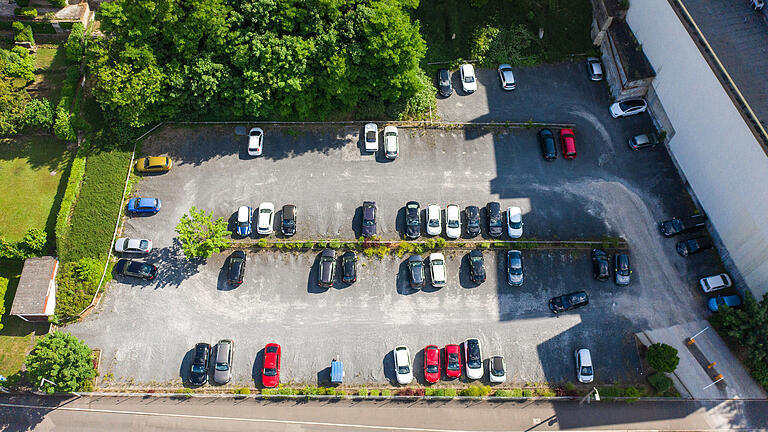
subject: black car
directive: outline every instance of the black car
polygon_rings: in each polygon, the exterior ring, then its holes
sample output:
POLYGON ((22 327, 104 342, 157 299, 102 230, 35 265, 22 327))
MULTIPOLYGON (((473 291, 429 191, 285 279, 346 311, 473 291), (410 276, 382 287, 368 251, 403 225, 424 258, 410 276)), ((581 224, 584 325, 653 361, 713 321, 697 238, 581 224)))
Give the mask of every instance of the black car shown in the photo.
POLYGON ((296 206, 291 204, 283 205, 282 212, 282 217, 281 230, 284 236, 293 236, 296 232, 296 206))
POLYGON ((231 254, 228 260, 228 268, 227 272, 229 283, 233 285, 238 285, 242 284, 244 278, 246 263, 246 256, 245 252, 238 250, 231 254))
POLYGON ((371 201, 365 201, 363 204, 362 211, 363 215, 362 220, 362 235, 365 237, 372 237, 376 235, 376 210, 377 210, 375 202, 371 201))
POLYGON ((491 237, 500 237, 503 232, 503 223, 502 219, 500 203, 496 202, 489 202, 486 207, 488 219, 488 232, 491 237))
POLYGON ((420 288, 424 286, 425 282, 425 276, 423 260, 421 256, 417 255, 412 255, 408 260, 408 266, 410 286, 413 288, 420 288))
POLYGON ((593 249, 591 254, 593 267, 593 275, 595 279, 601 281, 605 281, 609 279, 610 275, 608 256, 603 250, 597 249, 593 249))
POLYGON ((516 250, 509 250, 506 255, 507 275, 508 284, 511 286, 522 286, 524 279, 522 259, 522 255, 520 251, 516 250))
POLYGON ((414 239, 419 238, 421 233, 420 210, 420 206, 418 202, 414 201, 411 201, 406 204, 406 212, 405 216, 406 220, 405 222, 406 226, 406 236, 410 239, 414 239))
POLYGON ((139 278, 147 280, 151 280, 155 278, 157 274, 157 267, 151 264, 143 262, 131 260, 132 259, 120 259, 115 266, 116 273, 123 276, 127 276, 139 278))
POLYGON ((344 283, 351 284, 357 281, 357 257, 354 251, 346 251, 342 256, 342 280, 344 283))
POLYGON ((188 378, 190 383, 195 386, 200 386, 206 384, 208 379, 210 351, 210 344, 201 342, 196 344, 194 351, 195 351, 188 378))
POLYGON ((583 291, 579 291, 552 298, 549 302, 549 307, 554 314, 568 311, 585 306, 589 303, 587 293, 583 291))
POLYGON ((319 265, 318 285, 322 287, 332 287, 334 283, 335 277, 336 255, 334 249, 324 249, 321 253, 319 265))
POLYGON ((555 160, 557 157, 557 148, 556 144, 555 137, 552 131, 548 129, 542 129, 537 133, 538 138, 541 148, 543 156, 546 160, 555 160))
POLYGON ((469 261, 470 273, 472 281, 476 284, 483 283, 486 279, 486 272, 484 264, 484 260, 482 252, 478 250, 472 250, 469 254, 469 261))
POLYGON ((659 138, 656 133, 650 132, 652 133, 642 134, 634 136, 628 140, 628 145, 630 149, 635 150, 656 146, 659 142, 659 138))
POLYGON ((437 81, 437 87, 441 96, 444 97, 448 97, 452 94, 453 90, 451 80, 450 71, 447 69, 439 69, 437 72, 436 83, 437 81))
POLYGON ((676 249, 678 253, 682 256, 686 256, 695 254, 703 250, 712 248, 713 245, 710 239, 703 236, 681 241, 676 244, 676 249))
POLYGON ((624 286, 629 285, 630 281, 630 276, 632 272, 630 266, 629 255, 625 254, 617 253, 614 257, 614 267, 615 283, 620 286, 624 286))
POLYGON ((701 214, 678 219, 679 218, 675 218, 665 221, 659 223, 659 228, 662 235, 669 237, 682 233, 703 228, 705 228, 706 216, 701 214))
POLYGON ((480 209, 476 206, 469 206, 465 209, 467 220, 466 229, 468 237, 475 237, 481 233, 480 220, 480 209))

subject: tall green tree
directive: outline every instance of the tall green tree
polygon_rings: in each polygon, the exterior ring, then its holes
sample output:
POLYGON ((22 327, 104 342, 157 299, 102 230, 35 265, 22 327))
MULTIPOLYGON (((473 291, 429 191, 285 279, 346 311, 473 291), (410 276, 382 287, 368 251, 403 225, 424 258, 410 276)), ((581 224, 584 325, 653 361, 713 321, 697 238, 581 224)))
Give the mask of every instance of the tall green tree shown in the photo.
POLYGON ((27 372, 28 381, 36 387, 40 385, 41 379, 46 379, 40 388, 50 394, 56 392, 69 392, 82 390, 90 388, 90 381, 96 374, 93 364, 91 349, 82 341, 71 334, 57 331, 46 335, 37 341, 34 348, 25 361, 27 372))
POLYGON ((231 232, 227 230, 227 221, 220 217, 213 221, 213 213, 207 213, 192 206, 188 214, 183 215, 176 229, 181 246, 184 253, 188 258, 196 257, 201 258, 207 258, 214 254, 229 247, 231 243, 230 237, 231 232))

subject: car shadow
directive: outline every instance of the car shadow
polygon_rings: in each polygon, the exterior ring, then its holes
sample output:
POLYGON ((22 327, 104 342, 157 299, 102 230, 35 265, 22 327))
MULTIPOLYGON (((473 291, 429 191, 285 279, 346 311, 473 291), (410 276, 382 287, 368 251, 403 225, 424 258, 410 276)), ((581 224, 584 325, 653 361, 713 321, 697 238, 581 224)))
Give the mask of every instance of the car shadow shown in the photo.
POLYGON ((410 281, 408 265, 408 256, 407 258, 399 264, 398 269, 396 280, 396 289, 398 294, 403 295, 411 295, 419 291, 418 289, 415 289, 410 286, 410 281))
POLYGON ((394 369, 395 365, 394 360, 394 355, 391 350, 383 357, 382 365, 385 377, 390 383, 393 386, 398 386, 400 385, 397 381, 396 375, 394 369))
POLYGON ((331 367, 329 366, 324 368, 317 372, 316 377, 318 387, 319 386, 335 386, 336 384, 331 384, 331 367))
MULTIPOLYGON (((228 268, 231 255, 225 259, 223 264, 219 272, 217 279, 217 290, 222 291, 230 291, 236 289, 239 285, 233 285, 229 283, 228 276, 228 268)), ((247 272, 247 265, 246 270, 247 272)))
POLYGON ((355 234, 355 238, 360 238, 362 235, 362 227, 363 209, 361 204, 360 206, 356 207, 351 223, 352 223, 352 229, 355 234))
POLYGON ((227 220, 227 230, 231 232, 230 238, 234 239, 238 239, 242 238, 237 233, 237 211, 234 211, 227 220))
POLYGON ((311 294, 317 294, 327 292, 329 288, 322 287, 318 285, 319 262, 321 253, 317 253, 312 265, 308 273, 307 278, 307 292, 311 294))
MULTIPOLYGON (((436 287, 432 284, 432 280, 431 273, 429 265, 429 258, 427 257, 424 263, 424 269, 425 283, 421 290, 424 292, 429 293, 439 291, 442 287, 436 287)), ((446 270, 450 270, 447 268, 446 266, 446 270)))
POLYGON ((281 226, 283 218, 283 212, 282 207, 275 210, 273 225, 273 234, 275 237, 286 238, 282 233, 281 226))
POLYGON ((179 372, 179 376, 182 381, 182 385, 186 388, 194 388, 199 387, 192 385, 189 381, 189 374, 192 363, 194 359, 195 351, 194 347, 187 351, 182 359, 180 366, 179 372))
POLYGON ((261 370, 263 365, 264 357, 264 348, 260 348, 254 359, 252 366, 252 377, 254 384, 254 386, 263 388, 262 378, 261 374, 261 370))
POLYGON ((365 146, 365 124, 363 124, 359 131, 357 146, 360 153, 360 156, 366 156, 371 154, 370 152, 366 151, 365 146))
POLYGON ((246 133, 244 141, 242 145, 238 143, 238 159, 242 160, 246 160, 255 159, 258 157, 250 156, 248 153, 248 142, 249 138, 246 130, 246 133))
MULTIPOLYGON (((475 288, 480 285, 474 282, 471 277, 470 267, 469 252, 466 252, 461 258, 459 269, 459 282, 461 287, 467 289, 475 288)), ((486 267, 486 273, 488 271, 486 267)))
POLYGON ((407 239, 406 232, 406 226, 405 221, 406 209, 404 205, 397 210, 395 222, 395 227, 396 231, 400 234, 400 239, 407 239))

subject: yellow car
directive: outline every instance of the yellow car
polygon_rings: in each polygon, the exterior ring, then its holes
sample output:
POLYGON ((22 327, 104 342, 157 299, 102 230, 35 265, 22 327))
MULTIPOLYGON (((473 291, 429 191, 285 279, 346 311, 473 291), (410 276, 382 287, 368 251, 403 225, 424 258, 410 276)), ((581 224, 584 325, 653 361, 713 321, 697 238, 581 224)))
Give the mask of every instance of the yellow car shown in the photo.
POLYGON ((167 157, 147 157, 138 159, 135 165, 136 172, 166 172, 170 170, 172 165, 171 159, 167 157))

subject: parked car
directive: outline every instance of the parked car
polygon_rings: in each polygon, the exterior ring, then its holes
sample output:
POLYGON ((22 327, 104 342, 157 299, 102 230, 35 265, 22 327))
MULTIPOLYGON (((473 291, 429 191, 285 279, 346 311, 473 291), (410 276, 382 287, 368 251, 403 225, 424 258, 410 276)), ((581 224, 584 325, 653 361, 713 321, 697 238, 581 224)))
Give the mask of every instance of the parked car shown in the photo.
POLYGON ((227 270, 228 280, 231 285, 239 285, 243 283, 246 265, 246 253, 241 250, 235 251, 229 256, 227 270))
POLYGON ((148 239, 138 239, 124 238, 120 238, 115 241, 115 251, 119 253, 133 253, 142 254, 149 253, 152 248, 152 241, 148 239))
POLYGON ((704 228, 706 224, 706 216, 702 214, 699 214, 688 217, 680 218, 674 218, 659 223, 660 233, 666 237, 671 237, 683 233, 704 228))
POLYGON ((642 98, 630 98, 613 103, 609 108, 611 116, 614 118, 624 117, 639 114, 647 110, 647 102, 642 98))
POLYGON ((579 349, 575 351, 576 368, 577 376, 578 381, 582 383, 591 383, 594 378, 594 373, 592 364, 590 351, 587 349, 579 349))
POLYGON ((127 207, 127 211, 133 213, 149 213, 154 214, 160 211, 162 204, 160 199, 156 198, 137 197, 129 200, 127 207))
POLYGON ((495 355, 497 356, 492 356, 489 360, 489 381, 492 383, 502 383, 506 381, 506 370, 505 366, 504 357, 500 355, 495 355))
POLYGON ((733 295, 725 296, 720 295, 709 299, 707 303, 708 309, 713 312, 718 312, 721 306, 726 305, 729 307, 736 307, 741 305, 741 298, 737 295, 733 295))
POLYGON ((703 250, 712 248, 713 245, 711 241, 708 237, 700 236, 702 237, 698 237, 681 241, 676 244, 676 249, 678 253, 682 256, 687 256, 695 254, 700 252, 703 250))
POLYGON ((170 170, 172 166, 172 162, 170 158, 166 157, 145 157, 137 160, 135 164, 135 168, 137 172, 144 173, 166 172, 170 170))
POLYGON ((439 206, 433 204, 427 207, 427 211, 426 218, 427 218, 426 231, 428 235, 435 236, 440 235, 442 231, 441 222, 441 211, 439 206))
POLYGON ((412 255, 408 260, 409 281, 411 288, 421 288, 424 286, 425 282, 424 266, 422 257, 418 255, 412 255))
POLYGON ((155 278, 157 274, 157 267, 151 264, 143 262, 131 260, 132 259, 120 259, 115 266, 115 270, 118 275, 140 278, 147 280, 151 280, 155 278))
POLYGON ((473 65, 469 64, 462 64, 460 67, 460 73, 463 91, 469 94, 474 93, 477 89, 477 85, 475 71, 473 65))
POLYGON ((441 368, 440 367, 440 349, 434 345, 427 345, 424 350, 424 376, 426 381, 430 383, 435 383, 439 381, 441 368))
POLYGON ((485 270, 483 253, 478 250, 472 250, 469 254, 469 261, 470 273, 473 283, 478 284, 485 282, 486 278, 486 270, 485 270))
POLYGON ((507 208, 507 226, 508 234, 510 238, 519 238, 522 236, 523 230, 522 213, 520 207, 514 206, 507 208))
POLYGON ((346 251, 342 256, 342 282, 349 284, 356 282, 357 278, 357 257, 355 251, 346 251))
POLYGON ((446 270, 445 259, 442 253, 432 253, 429 258, 430 262, 430 266, 431 280, 432 286, 437 287, 444 287, 446 284, 446 270))
POLYGON ((703 291, 707 293, 731 287, 732 285, 732 281, 728 274, 724 273, 720 273, 722 274, 710 276, 700 279, 700 285, 703 291))
POLYGON ((478 207, 473 205, 474 206, 468 206, 465 210, 467 221, 466 229, 467 235, 471 238, 475 237, 481 233, 480 220, 480 211, 478 207))
POLYGON ((263 149, 263 136, 264 134, 262 129, 258 127, 255 127, 250 129, 248 136, 249 136, 248 145, 248 154, 251 156, 261 156, 263 149))
POLYGON ((593 57, 588 57, 586 60, 587 70, 590 81, 599 81, 603 80, 603 70, 602 65, 599 58, 593 57))
POLYGON ((208 379, 210 350, 210 344, 202 342, 195 344, 194 355, 191 365, 188 380, 191 385, 197 386, 201 386, 207 383, 208 379))
POLYGON ((281 230, 284 236, 292 236, 296 234, 296 221, 297 215, 296 206, 292 204, 287 204, 282 207, 282 215, 281 230))
POLYGON ((521 286, 524 282, 522 263, 522 255, 520 251, 516 250, 509 250, 506 255, 507 273, 507 281, 510 286, 521 286))
POLYGON ((450 71, 447 69, 439 69, 437 72, 436 82, 439 93, 442 97, 449 97, 453 93, 453 89, 451 81, 450 71))
POLYGON ((461 234, 461 221, 460 210, 458 206, 454 204, 449 204, 446 209, 446 235, 448 238, 455 239, 459 238, 461 234))
POLYGON ((503 232, 503 224, 502 220, 500 203, 496 202, 489 202, 486 207, 487 214, 488 218, 488 232, 491 237, 500 237, 503 232))
POLYGON ((370 152, 376 152, 379 146, 378 143, 378 126, 374 123, 367 123, 364 128, 364 145, 365 151, 370 152))
POLYGON ((630 280, 632 271, 630 265, 629 254, 617 253, 614 257, 614 274, 615 284, 621 286, 626 286, 630 284, 630 280))
POLYGON ((516 88, 516 84, 512 68, 509 64, 501 64, 498 68, 499 77, 500 77, 501 86, 503 90, 513 90, 516 88))
POLYGON ((231 379, 232 375, 233 343, 231 340, 223 339, 218 342, 216 346, 216 354, 213 381, 218 384, 227 384, 231 379))
POLYGON ((385 158, 392 160, 396 159, 399 155, 399 137, 397 128, 394 126, 386 126, 384 130, 384 142, 385 158))
POLYGON ((554 314, 568 311, 585 306, 589 303, 587 293, 584 291, 579 291, 552 298, 549 301, 549 307, 554 314))
POLYGON ((324 249, 321 253, 319 265, 318 285, 322 287, 332 287, 334 283, 335 277, 336 255, 334 249, 324 249))
POLYGON ((251 224, 253 213, 253 209, 248 206, 242 206, 238 208, 237 217, 236 229, 237 233, 240 237, 246 237, 251 235, 252 231, 251 224))
POLYGON ((271 234, 273 232, 274 214, 274 204, 269 202, 260 203, 257 224, 257 230, 258 234, 265 235, 271 234))
POLYGON ((549 161, 557 159, 557 150, 554 135, 550 129, 541 129, 537 134, 539 142, 544 159, 549 161))
POLYGON ((376 216, 377 210, 376 203, 372 201, 364 201, 362 208, 362 226, 361 230, 364 237, 374 237, 377 233, 376 220, 376 216))
POLYGON ((560 140, 564 159, 575 159, 577 155, 575 143, 575 134, 573 130, 565 128, 560 130, 560 140))
POLYGON ((464 356, 466 363, 466 375, 468 379, 474 380, 481 379, 484 374, 484 369, 482 359, 481 348, 479 340, 475 338, 471 338, 464 341, 464 356))
POLYGON ((606 281, 610 276, 609 264, 608 259, 608 255, 603 250, 599 249, 592 249, 591 255, 593 267, 593 275, 596 280, 602 281, 606 281))
POLYGON ((638 150, 643 148, 652 147, 656 146, 659 142, 659 136, 655 133, 648 133, 634 136, 628 140, 628 145, 630 149, 634 150, 638 150))
POLYGON ((281 345, 274 343, 268 343, 264 349, 264 356, 262 372, 262 386, 270 388, 277 387, 280 382, 281 345))
POLYGON ((763 0, 749 0, 749 4, 751 8, 755 11, 761 11, 764 9, 765 5, 765 1, 763 0))
POLYGON ((393 351, 395 373, 397 381, 400 385, 408 385, 413 379, 413 373, 410 352, 406 346, 398 346, 393 351))
POLYGON ((459 378, 461 375, 462 364, 461 359, 460 349, 459 345, 454 344, 450 344, 445 346, 444 350, 445 352, 445 371, 446 377, 451 378, 459 378))
POLYGON ((405 214, 406 236, 410 239, 416 239, 420 237, 421 230, 420 213, 420 206, 418 202, 414 201, 409 201, 406 205, 405 214))

